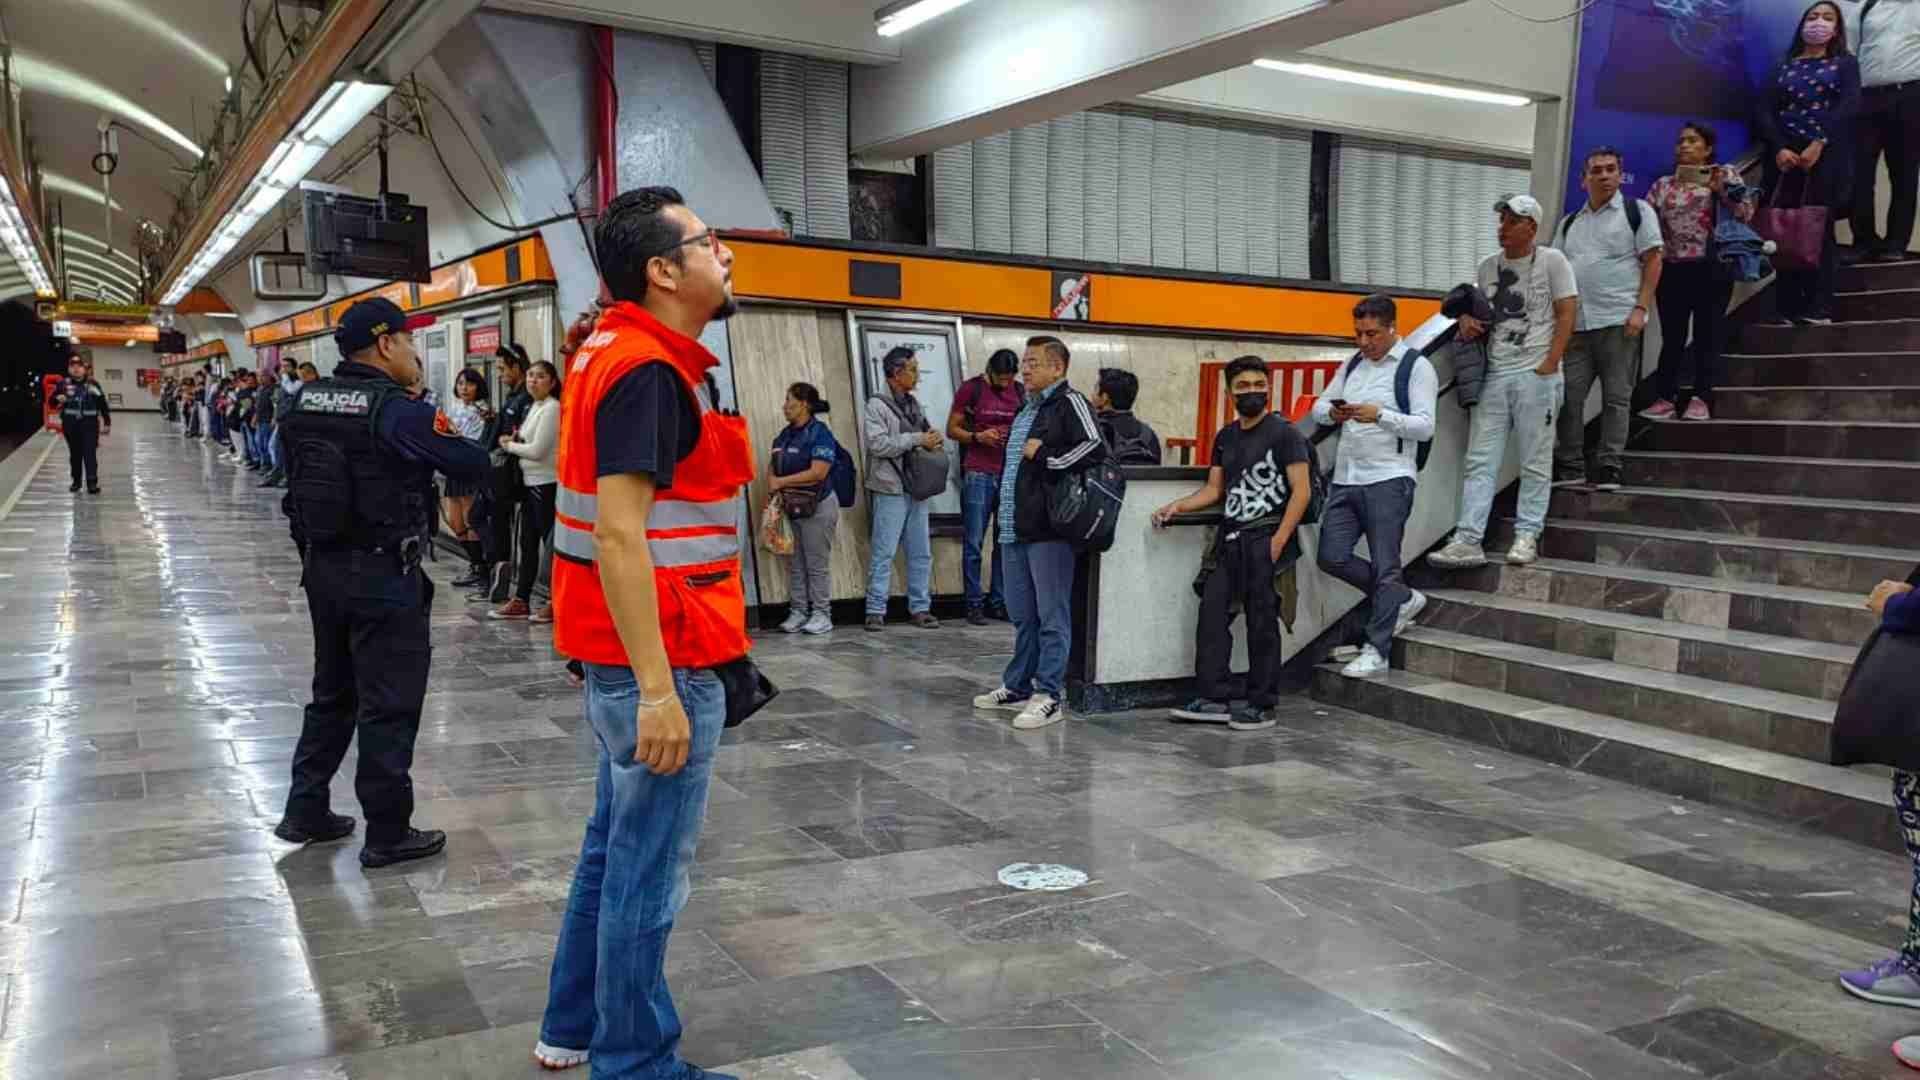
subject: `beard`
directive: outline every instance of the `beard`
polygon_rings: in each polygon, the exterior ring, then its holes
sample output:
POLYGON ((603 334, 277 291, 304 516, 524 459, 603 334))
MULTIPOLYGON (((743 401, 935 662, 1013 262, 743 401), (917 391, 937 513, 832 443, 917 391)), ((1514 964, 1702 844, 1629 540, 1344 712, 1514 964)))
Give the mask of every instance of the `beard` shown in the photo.
POLYGON ((710 317, 710 321, 722 321, 727 320, 738 313, 739 307, 737 300, 729 293, 710 317))

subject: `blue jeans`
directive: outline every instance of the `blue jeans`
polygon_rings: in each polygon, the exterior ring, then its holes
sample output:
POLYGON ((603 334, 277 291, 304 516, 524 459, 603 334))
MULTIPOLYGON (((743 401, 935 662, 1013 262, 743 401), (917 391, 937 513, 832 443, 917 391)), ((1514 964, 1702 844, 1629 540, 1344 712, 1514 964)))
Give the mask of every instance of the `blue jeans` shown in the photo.
POLYGON ((587 825, 550 976, 549 999, 539 1039, 554 1047, 591 1050, 593 1077, 675 1080, 688 1072, 676 1052, 682 1028, 663 974, 669 934, 690 890, 689 874, 705 811, 714 757, 724 726, 726 707, 723 685, 711 670, 674 670, 675 688, 690 722, 691 744, 685 768, 671 776, 657 776, 633 760, 636 746, 635 713, 640 694, 631 669, 587 663, 586 710, 598 749, 597 803, 587 825))
POLYGON ((1556 426, 1564 390, 1564 374, 1543 376, 1525 370, 1488 376, 1471 416, 1469 439, 1464 462, 1464 483, 1455 538, 1479 545, 1483 540, 1510 432, 1516 436, 1521 471, 1516 535, 1537 537, 1543 530, 1550 499, 1556 426))
POLYGON ((999 510, 1001 478, 997 475, 978 471, 968 471, 963 474, 961 501, 964 536, 963 571, 967 609, 973 611, 986 607, 1005 608, 1004 560, 997 545, 992 560, 990 586, 983 598, 982 569, 984 540, 999 510))
POLYGON ((929 528, 930 501, 913 499, 905 495, 892 495, 869 492, 872 517, 872 540, 865 611, 868 616, 883 616, 886 611, 892 576, 892 563, 897 550, 904 546, 906 557, 908 610, 915 614, 930 611, 930 582, 932 559, 929 528))
POLYGON ((264 429, 267 433, 264 439, 265 447, 265 456, 269 464, 276 470, 282 468, 282 442, 278 423, 277 422, 264 429))
POLYGON ((1002 679, 1003 686, 1022 698, 1038 691, 1062 701, 1072 636, 1071 609, 1076 563, 1075 553, 1066 541, 1051 540, 1033 543, 1016 542, 1002 547, 1006 570, 1006 597, 1009 614, 1016 628, 1015 651, 1002 679))

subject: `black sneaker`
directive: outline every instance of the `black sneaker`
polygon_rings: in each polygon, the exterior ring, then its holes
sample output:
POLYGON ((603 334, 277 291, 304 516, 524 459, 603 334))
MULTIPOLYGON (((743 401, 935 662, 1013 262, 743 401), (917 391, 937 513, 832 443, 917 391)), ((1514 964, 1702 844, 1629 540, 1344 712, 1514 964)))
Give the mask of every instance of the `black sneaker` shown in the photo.
POLYGON ((493 573, 493 584, 488 598, 495 603, 503 603, 507 601, 511 592, 513 583, 513 568, 511 564, 506 562, 497 563, 493 573))
POLYGON ((477 565, 470 565, 466 575, 450 582, 450 586, 454 588, 473 588, 486 583, 487 579, 484 568, 477 565))
POLYGON ((1270 729, 1278 724, 1270 708, 1255 708, 1250 705, 1233 712, 1227 726, 1236 731, 1256 731, 1270 729))
POLYGON ((355 819, 346 815, 329 813, 325 818, 310 822, 302 822, 286 817, 273 830, 275 836, 287 842, 301 844, 324 843, 342 839, 352 834, 355 828, 355 819))
POLYGON ((101 493, 101 489, 96 483, 88 486, 87 490, 90 495, 97 495, 101 493))
POLYGON ((1221 724, 1230 722, 1232 715, 1232 711, 1228 703, 1204 698, 1197 698, 1185 705, 1171 710, 1170 714, 1173 719, 1188 722, 1221 724))
POLYGON ((884 630, 884 617, 875 615, 870 615, 865 618, 864 627, 867 632, 880 632, 884 630))
POLYGON ((1603 468, 1598 471, 1594 485, 1596 491, 1618 491, 1623 487, 1621 469, 1616 468, 1603 468))
POLYGON ((1010 623, 1012 619, 1006 607, 1002 606, 989 606, 986 610, 987 617, 991 620, 1006 623, 1010 623))
POLYGON ((75 481, 70 486, 70 492, 77 493, 81 490, 82 486, 81 482, 75 481))
POLYGON ((375 847, 370 845, 363 848, 358 858, 365 868, 377 868, 401 862, 426 858, 440 853, 446 845, 446 833, 440 830, 422 830, 410 828, 404 838, 394 843, 375 847))
POLYGON ((966 620, 969 625, 976 626, 983 626, 988 625, 989 620, 982 609, 970 609, 966 615, 966 620))
POLYGON ((1578 470, 1555 466, 1551 487, 1584 486, 1587 482, 1586 473, 1582 470, 1578 470))

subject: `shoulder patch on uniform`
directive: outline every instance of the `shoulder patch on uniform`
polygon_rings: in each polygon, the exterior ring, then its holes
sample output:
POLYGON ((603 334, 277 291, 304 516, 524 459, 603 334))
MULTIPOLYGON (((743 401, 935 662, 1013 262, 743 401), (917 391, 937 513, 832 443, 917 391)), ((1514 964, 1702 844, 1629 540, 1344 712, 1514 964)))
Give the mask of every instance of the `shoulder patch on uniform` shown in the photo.
POLYGON ((299 397, 299 409, 303 412, 350 416, 365 416, 370 413, 373 397, 369 391, 352 389, 305 390, 299 397))

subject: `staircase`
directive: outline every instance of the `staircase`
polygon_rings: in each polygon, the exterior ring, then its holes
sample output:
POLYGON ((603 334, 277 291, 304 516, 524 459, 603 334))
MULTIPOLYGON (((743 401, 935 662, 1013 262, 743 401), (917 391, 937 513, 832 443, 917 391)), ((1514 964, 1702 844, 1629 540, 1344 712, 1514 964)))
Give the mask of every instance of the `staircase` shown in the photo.
MULTIPOLYGON (((1315 671, 1315 695, 1324 701, 1692 799, 1754 811, 1881 847, 1901 847, 1884 770, 1825 765, 1833 709, 1860 643, 1876 623, 1863 598, 1880 579, 1905 579, 1920 560, 1920 262, 1842 269, 1833 326, 1796 328, 1745 327, 1727 360, 1712 422, 1635 422, 1621 492, 1556 489, 1537 564, 1442 574, 1416 563, 1408 575, 1433 600, 1417 626, 1396 642, 1393 672, 1375 680, 1348 680, 1331 664, 1315 671)), ((1489 527, 1488 552, 1504 551, 1514 528, 1510 513, 1489 527)))

